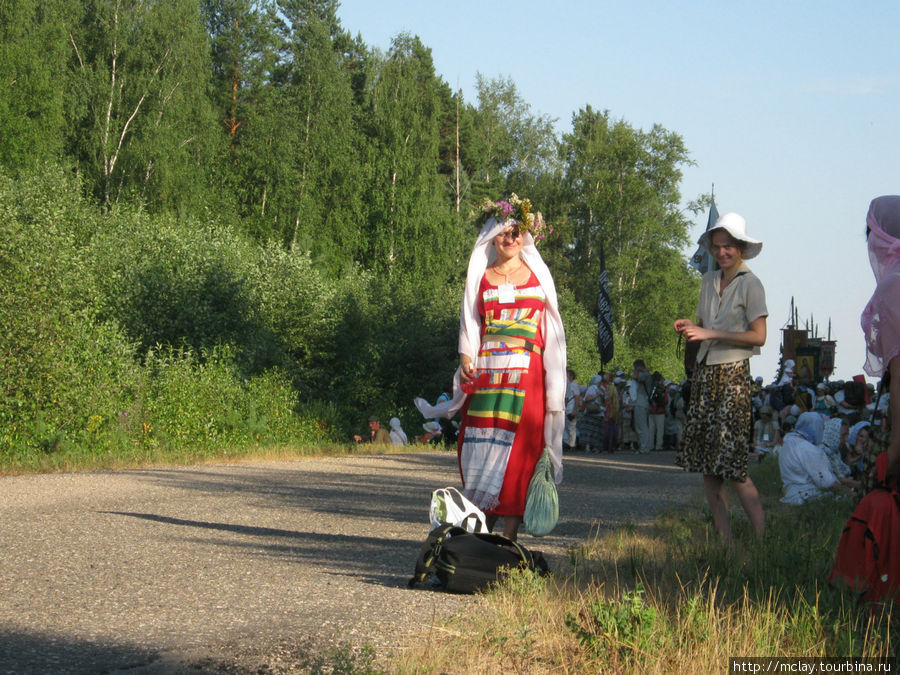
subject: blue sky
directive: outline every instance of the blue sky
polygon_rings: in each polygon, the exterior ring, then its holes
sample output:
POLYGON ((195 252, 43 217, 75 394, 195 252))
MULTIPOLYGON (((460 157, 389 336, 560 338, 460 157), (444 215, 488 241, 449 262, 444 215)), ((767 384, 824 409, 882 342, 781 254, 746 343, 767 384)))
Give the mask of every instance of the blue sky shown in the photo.
MULTIPOLYGON (((877 195, 900 193, 900 73, 895 33, 900 26, 900 3, 895 1, 847 2, 636 2, 632 3, 463 0, 451 3, 404 0, 342 0, 338 15, 344 28, 363 37, 366 44, 386 50, 396 34, 410 32, 431 48, 437 74, 474 104, 476 75, 511 78, 534 112, 554 117, 560 132, 570 131, 572 114, 589 104, 644 130, 656 123, 682 135, 695 165, 684 168, 683 203, 714 187, 719 212, 736 211, 747 219, 749 234, 765 242, 762 254, 749 264, 765 284, 770 315, 768 343, 751 363, 753 374, 772 380, 778 364, 780 336, 794 296, 803 322, 812 315, 824 335, 831 319, 833 339, 838 339, 835 378, 846 379, 862 371, 865 350, 858 318, 874 287, 863 236, 868 202, 877 195)), ((695 217, 694 240, 705 229, 706 213, 695 217)))

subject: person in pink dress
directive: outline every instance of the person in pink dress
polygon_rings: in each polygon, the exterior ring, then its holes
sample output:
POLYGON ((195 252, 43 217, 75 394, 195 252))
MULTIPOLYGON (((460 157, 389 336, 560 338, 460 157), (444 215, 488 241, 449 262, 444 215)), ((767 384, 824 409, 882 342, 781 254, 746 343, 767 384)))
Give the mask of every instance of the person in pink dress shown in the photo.
MULTIPOLYGON (((864 369, 869 376, 882 378, 890 393, 890 438, 887 449, 875 458, 874 486, 860 501, 847 523, 841 537, 833 569, 829 577, 831 583, 846 587, 857 593, 863 602, 900 601, 900 308, 900 196, 881 196, 871 201, 867 217, 867 242, 870 261, 876 281, 876 288, 861 317, 861 325, 865 335, 867 351, 864 369)), ((865 433, 861 422, 854 426, 858 435, 865 433)))
POLYGON ((891 439, 888 446, 887 475, 895 479, 900 477, 900 429, 900 196, 882 196, 872 200, 867 216, 867 241, 870 261, 876 281, 876 288, 861 317, 861 323, 866 339, 867 351, 864 371, 872 377, 884 377, 890 393, 890 413, 891 439))

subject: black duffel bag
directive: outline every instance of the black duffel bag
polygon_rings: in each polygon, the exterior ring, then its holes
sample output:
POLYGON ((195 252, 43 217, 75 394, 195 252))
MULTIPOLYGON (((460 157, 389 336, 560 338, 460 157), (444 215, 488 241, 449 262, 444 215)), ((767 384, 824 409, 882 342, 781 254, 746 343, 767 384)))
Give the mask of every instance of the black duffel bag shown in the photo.
POLYGON ((488 533, 469 533, 465 529, 451 525, 442 525, 431 531, 421 549, 415 567, 415 574, 407 585, 411 588, 424 584, 430 587, 455 593, 473 593, 486 588, 500 579, 505 572, 511 569, 529 569, 542 574, 548 573, 548 567, 542 553, 530 551, 523 546, 501 535, 488 533))

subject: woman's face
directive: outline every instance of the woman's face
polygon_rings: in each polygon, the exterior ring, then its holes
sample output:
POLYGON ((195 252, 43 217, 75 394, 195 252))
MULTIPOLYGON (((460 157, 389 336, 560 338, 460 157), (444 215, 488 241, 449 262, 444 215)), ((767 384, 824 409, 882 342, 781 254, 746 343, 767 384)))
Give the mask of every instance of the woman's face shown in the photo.
POLYGON ((862 428, 858 433, 855 446, 858 451, 864 451, 868 449, 869 441, 869 433, 867 428, 862 428))
POLYGON ((711 248, 713 257, 723 270, 732 270, 739 266, 742 262, 742 252, 736 240, 734 240, 728 232, 720 229, 712 233, 711 248))
POLYGON ((498 256, 498 260, 503 261, 511 259, 519 255, 523 245, 523 235, 517 226, 508 226, 494 238, 494 245, 498 256))

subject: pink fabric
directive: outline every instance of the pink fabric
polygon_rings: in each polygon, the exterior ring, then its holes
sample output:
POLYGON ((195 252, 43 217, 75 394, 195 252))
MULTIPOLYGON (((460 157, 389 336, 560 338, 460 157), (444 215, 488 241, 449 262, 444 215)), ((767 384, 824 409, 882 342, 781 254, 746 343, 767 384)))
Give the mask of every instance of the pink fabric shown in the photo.
POLYGON ((872 200, 867 217, 869 258, 876 280, 876 289, 861 316, 861 325, 866 339, 867 349, 864 371, 870 376, 879 377, 885 373, 891 360, 900 354, 900 196, 883 196, 872 200))

